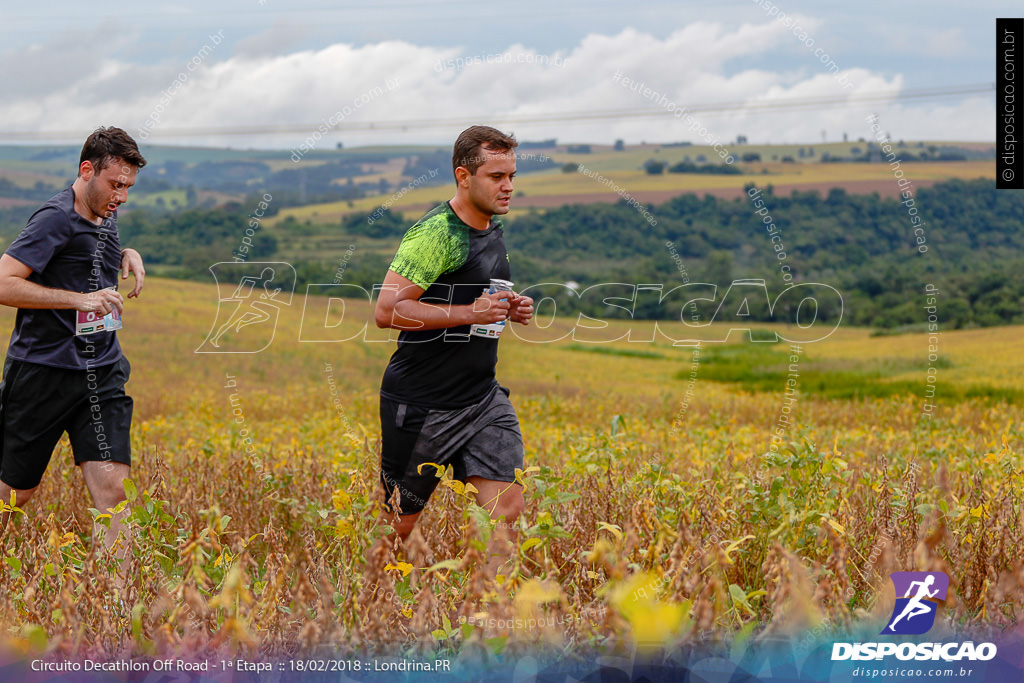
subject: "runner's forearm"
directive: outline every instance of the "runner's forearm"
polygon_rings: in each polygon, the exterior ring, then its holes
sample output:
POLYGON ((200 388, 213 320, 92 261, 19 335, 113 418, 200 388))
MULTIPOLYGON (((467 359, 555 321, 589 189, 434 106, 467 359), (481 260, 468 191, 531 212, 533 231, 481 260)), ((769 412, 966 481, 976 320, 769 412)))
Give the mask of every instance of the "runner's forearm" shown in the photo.
POLYGON ((377 320, 379 326, 402 330, 426 330, 441 329, 471 324, 473 320, 472 305, 450 305, 425 303, 417 300, 406 299, 395 303, 390 320, 385 320, 386 325, 380 325, 381 320, 377 320))
POLYGON ((31 309, 76 309, 82 305, 85 295, 76 292, 45 287, 13 275, 0 279, 0 304, 18 308, 31 309))

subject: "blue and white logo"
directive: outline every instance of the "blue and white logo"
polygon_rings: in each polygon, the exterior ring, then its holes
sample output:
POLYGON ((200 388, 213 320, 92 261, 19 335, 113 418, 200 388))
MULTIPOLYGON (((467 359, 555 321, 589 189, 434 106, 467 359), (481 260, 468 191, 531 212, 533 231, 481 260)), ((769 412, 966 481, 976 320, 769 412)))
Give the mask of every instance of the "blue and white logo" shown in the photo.
POLYGON ((939 601, 945 601, 949 585, 949 578, 944 572, 895 572, 890 575, 897 597, 888 625, 881 631, 881 635, 920 635, 930 630, 934 624, 939 601))

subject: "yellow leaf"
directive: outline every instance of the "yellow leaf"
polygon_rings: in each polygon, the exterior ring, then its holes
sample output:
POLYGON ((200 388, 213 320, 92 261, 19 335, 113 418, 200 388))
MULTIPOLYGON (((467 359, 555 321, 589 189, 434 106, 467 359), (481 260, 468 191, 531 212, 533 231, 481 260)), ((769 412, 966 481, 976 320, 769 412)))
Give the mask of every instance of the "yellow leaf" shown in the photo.
POLYGON ((845 535, 845 530, 843 526, 831 518, 826 521, 834 530, 840 534, 845 535))
POLYGON ((531 466, 523 470, 517 467, 515 470, 515 481, 526 487, 526 484, 525 480, 528 475, 539 472, 540 468, 537 466, 531 466))
POLYGON ((563 594, 561 589, 557 583, 550 581, 542 581, 538 579, 531 579, 520 586, 516 594, 515 601, 518 604, 525 604, 537 606, 547 603, 557 601, 561 598, 563 594))
POLYGON ((599 522, 599 529, 609 530, 619 541, 623 538, 623 534, 621 528, 617 525, 612 524, 605 522, 599 522))
POLYGON ((668 643, 678 636, 688 609, 682 604, 657 600, 656 594, 664 584, 664 579, 650 573, 640 572, 617 584, 609 595, 610 601, 617 612, 629 622, 638 647, 643 650, 655 649, 668 643))
POLYGON ((448 479, 441 482, 446 486, 454 490, 456 494, 461 495, 465 495, 465 485, 462 481, 448 479))
POLYGON ((423 463, 417 466, 417 473, 422 474, 423 467, 431 466, 435 468, 436 470, 435 476, 440 479, 444 476, 446 469, 445 467, 431 462, 423 463))
POLYGON ((392 564, 390 563, 385 566, 385 571, 394 570, 398 570, 402 572, 403 577, 408 576, 411 572, 413 568, 411 564, 404 562, 399 562, 396 564, 392 564))
POLYGON ((406 617, 407 618, 412 618, 413 614, 412 609, 409 607, 403 607, 401 611, 402 615, 406 617))
POLYGON ((336 489, 332 495, 332 502, 335 509, 340 511, 346 509, 350 506, 351 499, 348 493, 343 489, 336 489))
POLYGON ((730 554, 742 545, 745 541, 756 538, 754 535, 748 535, 730 543, 727 547, 724 552, 727 560, 732 563, 731 559, 730 554))

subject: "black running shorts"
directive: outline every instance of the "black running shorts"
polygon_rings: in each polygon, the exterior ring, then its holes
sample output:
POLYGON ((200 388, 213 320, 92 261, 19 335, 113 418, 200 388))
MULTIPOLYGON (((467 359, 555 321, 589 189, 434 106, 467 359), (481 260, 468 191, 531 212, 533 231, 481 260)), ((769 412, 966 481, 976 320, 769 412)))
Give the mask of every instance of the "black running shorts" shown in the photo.
POLYGON ((436 468, 425 463, 435 463, 442 466, 452 465, 455 478, 461 481, 474 476, 494 481, 515 482, 515 470, 523 467, 523 445, 517 417, 508 397, 508 391, 496 383, 490 391, 479 403, 461 409, 444 411, 432 410, 381 398, 382 450, 381 479, 388 501, 395 487, 400 491, 400 514, 418 513, 422 510, 439 481, 436 468))
POLYGON ((130 428, 134 402, 125 393, 124 386, 130 376, 130 363, 123 357, 115 363, 85 370, 64 369, 10 359, 5 363, 0 393, 0 481, 15 489, 32 489, 40 483, 56 445, 64 432, 68 432, 76 466, 88 461, 115 462, 131 465, 130 428))

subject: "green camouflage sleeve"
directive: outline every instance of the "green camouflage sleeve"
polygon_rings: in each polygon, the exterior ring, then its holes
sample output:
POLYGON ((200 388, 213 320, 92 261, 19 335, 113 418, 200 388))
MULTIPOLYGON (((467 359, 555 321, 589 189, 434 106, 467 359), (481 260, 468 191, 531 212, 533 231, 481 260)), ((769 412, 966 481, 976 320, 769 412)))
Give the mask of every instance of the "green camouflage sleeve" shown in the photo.
POLYGON ((468 236, 451 229, 444 215, 439 215, 412 227, 407 231, 390 266, 390 270, 406 278, 425 290, 442 274, 456 269, 464 263, 468 255, 468 236))

